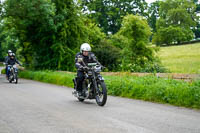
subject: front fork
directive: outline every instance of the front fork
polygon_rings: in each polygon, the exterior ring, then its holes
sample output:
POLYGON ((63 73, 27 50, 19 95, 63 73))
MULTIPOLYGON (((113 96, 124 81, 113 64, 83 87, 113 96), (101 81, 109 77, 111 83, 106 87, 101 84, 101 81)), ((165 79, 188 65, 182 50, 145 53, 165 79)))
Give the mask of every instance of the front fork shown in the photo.
POLYGON ((95 96, 99 94, 100 92, 98 85, 97 87, 97 83, 96 79, 93 79, 93 83, 95 90, 94 88, 94 92, 95 96))
POLYGON ((77 87, 77 77, 76 77, 72 80, 74 84, 74 91, 76 91, 77 87))

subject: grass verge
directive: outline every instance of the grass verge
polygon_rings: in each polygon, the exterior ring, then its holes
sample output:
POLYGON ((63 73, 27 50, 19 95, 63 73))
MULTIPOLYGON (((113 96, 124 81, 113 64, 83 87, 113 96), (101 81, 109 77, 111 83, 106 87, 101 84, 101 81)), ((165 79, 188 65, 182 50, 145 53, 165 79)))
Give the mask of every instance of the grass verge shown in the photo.
POLYGON ((0 67, 5 66, 1 61, 0 63, 0 67))
MULTIPOLYGON (((111 75, 111 76, 104 75, 105 81, 108 89, 108 93, 109 95, 125 97, 129 98, 138 99, 155 102, 172 104, 173 105, 187 107, 192 108, 196 108, 200 109, 200 80, 191 82, 177 81, 178 80, 168 79, 158 78, 155 76, 151 76, 139 77, 133 76, 126 74, 120 75, 120 74, 116 76, 111 75)), ((71 87, 73 87, 73 84, 72 79, 74 78, 75 74, 75 73, 62 72, 44 71, 23 71, 19 73, 19 74, 21 78, 25 78, 44 82, 71 87)))

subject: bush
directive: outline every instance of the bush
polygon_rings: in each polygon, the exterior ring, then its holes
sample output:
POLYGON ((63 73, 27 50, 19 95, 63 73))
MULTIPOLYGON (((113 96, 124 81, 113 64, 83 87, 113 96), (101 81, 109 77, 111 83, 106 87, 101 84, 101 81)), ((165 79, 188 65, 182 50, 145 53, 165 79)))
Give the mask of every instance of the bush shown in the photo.
POLYGON ((0 62, 0 66, 4 66, 2 62, 0 62))
POLYGON ((189 41, 193 38, 193 34, 191 30, 187 30, 180 27, 170 26, 165 28, 160 28, 155 35, 153 39, 153 43, 155 43, 157 45, 165 44, 169 45, 176 44, 180 44, 180 43, 185 41, 189 41))
POLYGON ((182 81, 178 81, 170 79, 161 79, 154 76, 139 77, 127 76, 106 76, 105 79, 106 79, 106 83, 108 90, 109 95, 119 96, 137 99, 139 99, 156 102, 167 103, 179 106, 198 108, 200 108, 200 81, 196 81, 191 83, 189 83, 182 81))
POLYGON ((160 61, 158 60, 157 60, 153 62, 146 62, 141 66, 142 65, 132 64, 127 64, 129 65, 125 64, 121 64, 120 66, 122 70, 129 70, 131 72, 138 72, 147 73, 145 72, 150 73, 165 73, 170 71, 167 69, 163 66, 162 66, 160 61))
POLYGON ((111 44, 106 40, 103 41, 99 44, 101 45, 99 45, 93 50, 98 59, 100 63, 104 66, 110 71, 117 71, 119 67, 120 61, 120 49, 111 44))
POLYGON ((162 72, 166 71, 162 68, 161 69, 161 64, 157 57, 155 55, 156 51, 157 53, 157 48, 155 47, 151 47, 149 44, 149 40, 151 33, 150 27, 147 23, 146 19, 141 16, 135 15, 128 15, 124 17, 122 25, 118 33, 111 37, 111 41, 115 44, 113 44, 121 49, 121 59, 120 70, 124 71, 139 72, 162 72))
POLYGON ((6 74, 6 73, 5 69, 2 69, 1 72, 2 74, 6 74))
POLYGON ((70 87, 73 87, 73 83, 72 80, 74 76, 74 74, 72 73, 59 72, 51 71, 21 71, 20 73, 19 71, 19 75, 22 79, 23 78, 39 81, 47 83, 57 84, 58 85, 62 85, 70 87))

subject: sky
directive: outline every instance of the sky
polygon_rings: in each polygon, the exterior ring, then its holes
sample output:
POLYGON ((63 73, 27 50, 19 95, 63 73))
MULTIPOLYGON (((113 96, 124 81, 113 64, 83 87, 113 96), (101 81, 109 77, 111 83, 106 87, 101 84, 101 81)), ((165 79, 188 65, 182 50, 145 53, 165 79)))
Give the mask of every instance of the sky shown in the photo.
MULTIPOLYGON (((150 4, 151 3, 157 0, 146 0, 146 2, 150 4)), ((5 0, 0 0, 0 1, 4 1, 5 0)))
POLYGON ((146 2, 150 4, 151 3, 157 0, 146 0, 146 2))

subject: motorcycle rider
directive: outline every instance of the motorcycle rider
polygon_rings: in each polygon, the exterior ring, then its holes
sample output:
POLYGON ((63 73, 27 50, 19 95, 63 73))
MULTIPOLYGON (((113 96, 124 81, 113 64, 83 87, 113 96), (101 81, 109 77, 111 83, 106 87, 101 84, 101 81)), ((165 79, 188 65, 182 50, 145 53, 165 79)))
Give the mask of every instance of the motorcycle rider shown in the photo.
POLYGON ((8 78, 9 76, 10 72, 9 74, 10 70, 10 67, 7 65, 15 65, 15 63, 19 64, 21 67, 21 63, 15 58, 15 54, 13 53, 12 52, 10 56, 6 61, 6 65, 8 66, 7 68, 7 72, 6 73, 8 78))
MULTIPOLYGON (((9 58, 11 56, 12 52, 11 50, 8 50, 8 56, 5 57, 5 61, 3 62, 7 63, 6 62, 9 58)), ((6 71, 6 78, 8 78, 7 75, 8 75, 7 72, 8 67, 7 64, 5 69, 6 71)))
POLYGON ((82 83, 84 79, 84 71, 87 71, 88 69, 88 63, 98 63, 96 64, 101 65, 97 60, 95 55, 93 55, 95 54, 91 52, 91 48, 89 44, 87 43, 83 43, 80 48, 80 52, 77 53, 75 59, 75 65, 77 69, 77 90, 75 91, 78 91, 78 95, 81 96, 82 94, 82 83))

